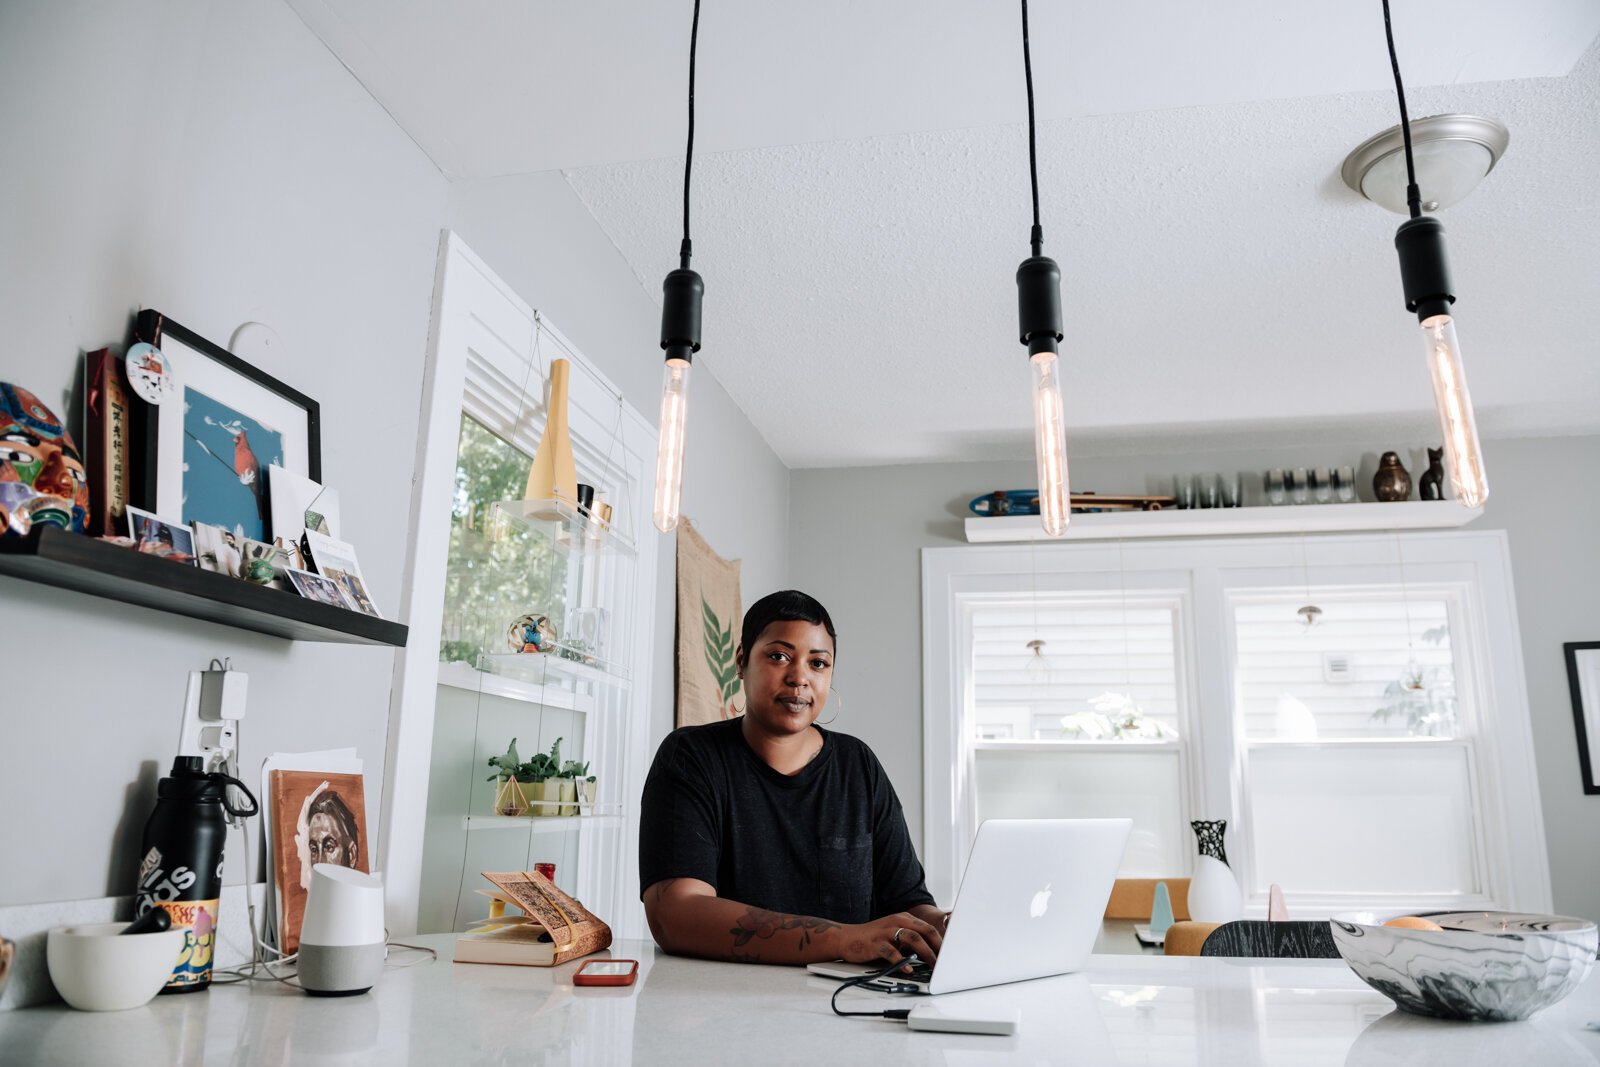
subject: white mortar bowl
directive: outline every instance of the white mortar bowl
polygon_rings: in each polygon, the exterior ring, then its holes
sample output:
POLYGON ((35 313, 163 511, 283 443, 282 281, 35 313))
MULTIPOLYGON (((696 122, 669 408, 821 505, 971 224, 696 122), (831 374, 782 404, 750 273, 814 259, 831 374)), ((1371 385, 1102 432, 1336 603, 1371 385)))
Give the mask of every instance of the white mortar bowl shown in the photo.
POLYGON ((1343 958, 1359 978, 1394 1001, 1403 1011, 1434 1017, 1480 1021, 1522 1020, 1564 998, 1585 979, 1594 961, 1600 933, 1593 922, 1581 919, 1521 913, 1476 911, 1418 914, 1445 928, 1438 931, 1391 927, 1337 918, 1330 921, 1331 934, 1343 958))
POLYGON ((115 922, 54 928, 47 936, 47 964, 52 983, 70 1006, 84 1011, 119 1011, 141 1006, 157 995, 170 978, 186 940, 184 928, 118 937, 128 922, 115 922))

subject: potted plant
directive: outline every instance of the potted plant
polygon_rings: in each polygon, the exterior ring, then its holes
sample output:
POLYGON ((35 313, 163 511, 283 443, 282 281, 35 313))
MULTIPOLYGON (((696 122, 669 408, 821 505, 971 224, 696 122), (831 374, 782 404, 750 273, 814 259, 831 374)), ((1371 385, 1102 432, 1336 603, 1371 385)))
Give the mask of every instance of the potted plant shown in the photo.
POLYGON ((596 776, 590 774, 579 783, 580 811, 586 814, 593 814, 596 802, 597 792, 597 783, 596 776))
POLYGON ((561 814, 568 816, 578 814, 578 780, 587 775, 588 762, 567 761, 563 766, 560 774, 561 784, 561 814))
POLYGON ((523 764, 520 777, 535 785, 531 791, 532 815, 545 817, 557 815, 560 809, 561 789, 559 774, 561 768, 560 755, 561 738, 557 738, 549 753, 538 753, 523 764))
POLYGON ((497 782, 493 808, 498 815, 519 816, 528 812, 532 794, 527 784, 528 780, 523 774, 523 766, 516 748, 516 740, 514 737, 503 755, 489 757, 486 763, 498 771, 486 780, 497 782))

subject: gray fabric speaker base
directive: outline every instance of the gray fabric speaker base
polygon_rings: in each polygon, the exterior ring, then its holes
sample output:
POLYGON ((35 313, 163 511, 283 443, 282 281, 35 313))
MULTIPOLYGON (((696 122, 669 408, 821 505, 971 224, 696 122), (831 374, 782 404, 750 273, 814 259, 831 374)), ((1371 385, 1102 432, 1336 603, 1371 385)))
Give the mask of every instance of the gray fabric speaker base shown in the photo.
POLYGON ((385 944, 381 942, 368 945, 340 946, 317 946, 301 942, 298 952, 298 979, 303 988, 313 996, 354 995, 365 992, 374 985, 382 972, 385 960, 385 944))

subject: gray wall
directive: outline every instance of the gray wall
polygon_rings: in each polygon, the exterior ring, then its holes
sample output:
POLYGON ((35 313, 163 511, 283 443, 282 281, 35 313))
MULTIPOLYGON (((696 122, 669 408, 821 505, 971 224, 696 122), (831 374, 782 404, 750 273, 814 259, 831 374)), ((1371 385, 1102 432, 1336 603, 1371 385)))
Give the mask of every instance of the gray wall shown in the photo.
MULTIPOLYGON (((36 0, 0 5, 0 276, 0 379, 26 385, 62 415, 82 350, 124 343, 132 311, 153 305, 222 346, 246 320, 266 321, 281 335, 282 351, 265 370, 322 402, 323 479, 343 492, 345 524, 381 610, 398 610, 435 256, 446 207, 447 182, 284 3, 243 0, 150 0, 140 3, 36 0)), ((5 682, 0 724, 0 905, 131 893, 140 829, 154 799, 154 780, 176 749, 186 673, 222 656, 251 675, 242 751, 247 766, 274 750, 354 745, 366 760, 369 830, 377 831, 393 652, 379 649, 285 641, 0 577, 8 634, 0 655, 5 682)), ((236 847, 225 880, 243 879, 236 847)))
MULTIPOLYGON (((841 633, 836 682, 844 697, 835 727, 864 738, 879 755, 900 793, 913 834, 922 837, 921 547, 963 544, 962 524, 968 499, 992 489, 1035 485, 1032 462, 925 465, 792 471, 792 581, 826 602, 841 633)), ((1485 441, 1493 497, 1474 529, 1504 528, 1508 534, 1532 717, 1532 727, 1552 872, 1555 909, 1562 913, 1600 918, 1600 797, 1583 795, 1561 643, 1600 639, 1600 620, 1593 606, 1600 589, 1594 530, 1600 529, 1600 500, 1581 473, 1600 469, 1600 436, 1485 441)), ((1166 491, 1172 473, 1260 469, 1264 465, 1314 465, 1361 460, 1367 485, 1375 458, 1360 445, 1320 447, 1175 455, 1073 458, 1072 484, 1107 491, 1166 491)), ((1427 465, 1410 453, 1405 460, 1414 475, 1427 465)))

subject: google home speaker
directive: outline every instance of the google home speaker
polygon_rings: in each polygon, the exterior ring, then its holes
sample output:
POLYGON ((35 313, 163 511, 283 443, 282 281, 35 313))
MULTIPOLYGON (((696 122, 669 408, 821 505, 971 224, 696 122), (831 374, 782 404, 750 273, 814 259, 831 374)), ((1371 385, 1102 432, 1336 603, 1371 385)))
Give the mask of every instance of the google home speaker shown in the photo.
POLYGON ((380 976, 385 960, 384 900, 381 880, 371 875, 339 865, 324 863, 313 866, 298 951, 298 978, 303 988, 312 996, 350 996, 367 992, 380 976))

